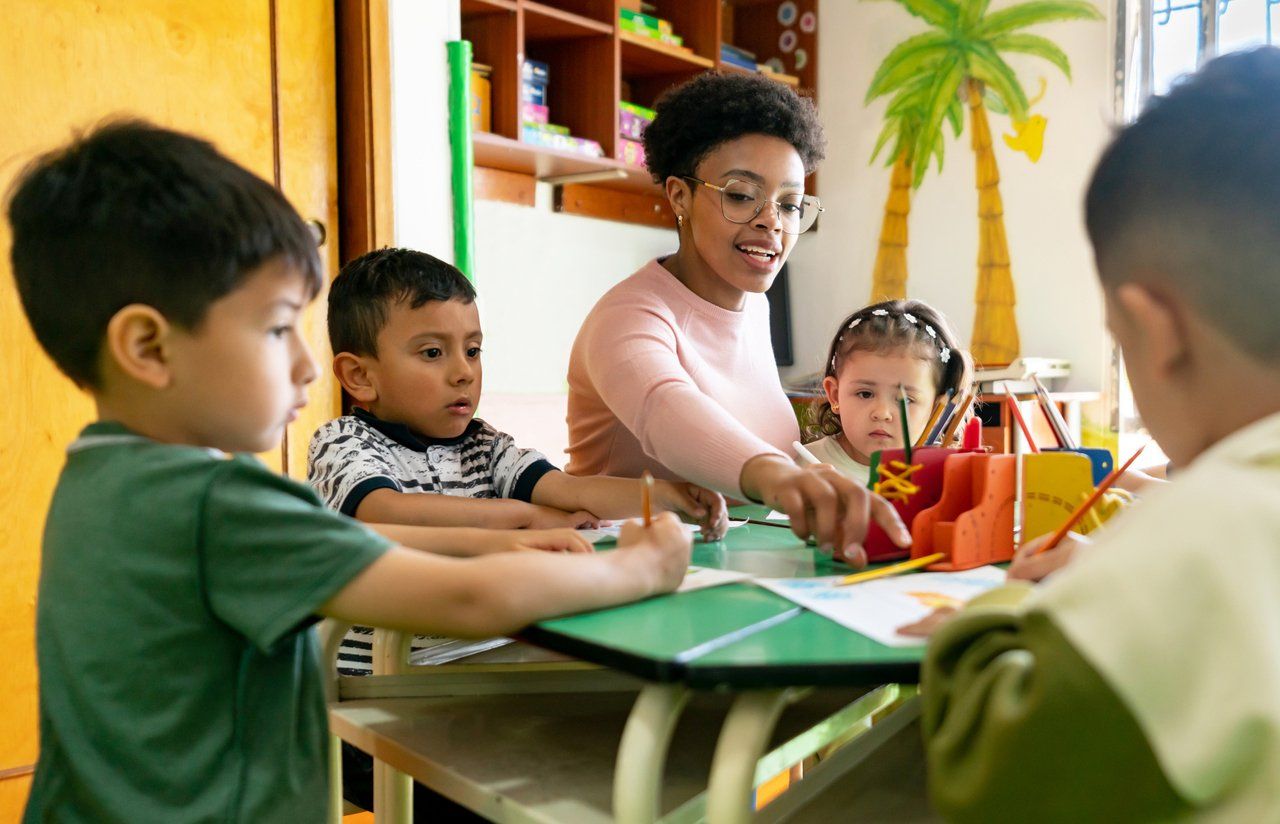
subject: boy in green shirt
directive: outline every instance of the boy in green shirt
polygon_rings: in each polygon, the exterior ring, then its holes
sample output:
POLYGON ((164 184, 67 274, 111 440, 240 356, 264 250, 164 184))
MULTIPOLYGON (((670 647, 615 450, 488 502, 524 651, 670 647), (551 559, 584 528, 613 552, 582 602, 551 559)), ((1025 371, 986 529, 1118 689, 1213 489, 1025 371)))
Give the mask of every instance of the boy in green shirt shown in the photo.
POLYGON ((687 567, 690 542, 672 515, 624 530, 621 551, 598 555, 496 551, 531 546, 569 549, 581 542, 570 534, 517 537, 496 531, 364 526, 326 509, 306 486, 275 475, 248 454, 273 448, 302 404, 316 366, 299 333, 300 314, 322 286, 322 272, 311 233, 277 190, 194 138, 138 122, 108 125, 37 161, 20 177, 9 205, 13 267, 24 310, 40 343, 63 372, 93 395, 99 416, 70 447, 46 523, 37 613, 41 748, 25 822, 297 822, 322 820, 326 802, 326 718, 312 624, 320 615, 391 628, 475 638, 510 633, 539 618, 619 603, 675 588, 687 567))
POLYGON ((1011 585, 978 598, 932 637, 922 675, 924 731, 932 800, 943 814, 960 821, 1274 821, 1280 819, 1280 328, 1280 151, 1280 50, 1264 49, 1220 58, 1149 105, 1138 121, 1121 131, 1100 161, 1086 199, 1086 219, 1106 300, 1107 322, 1124 355, 1135 399, 1149 429, 1180 471, 1175 482, 1157 490, 1034 591, 1026 584, 1011 585))

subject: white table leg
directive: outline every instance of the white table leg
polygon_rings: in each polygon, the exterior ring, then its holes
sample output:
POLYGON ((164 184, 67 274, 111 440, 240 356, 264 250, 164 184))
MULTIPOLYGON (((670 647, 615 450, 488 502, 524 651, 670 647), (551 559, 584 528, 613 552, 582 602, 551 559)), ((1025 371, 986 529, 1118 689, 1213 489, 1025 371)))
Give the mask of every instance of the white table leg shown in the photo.
POLYGON ((795 698, 792 689, 758 690, 743 693, 736 698, 721 730, 713 759, 707 793, 707 819, 710 824, 736 824, 750 821, 754 813, 752 799, 757 763, 763 754, 782 711, 795 698))
POLYGON ((668 747, 678 719, 690 695, 689 688, 679 684, 651 684, 643 687, 627 720, 619 748, 614 777, 613 802, 614 814, 618 824, 648 824, 659 817, 662 780, 668 747))
POLYGON ((375 759, 373 780, 374 784, 374 812, 376 824, 410 824, 413 816, 412 779, 407 775, 375 759))

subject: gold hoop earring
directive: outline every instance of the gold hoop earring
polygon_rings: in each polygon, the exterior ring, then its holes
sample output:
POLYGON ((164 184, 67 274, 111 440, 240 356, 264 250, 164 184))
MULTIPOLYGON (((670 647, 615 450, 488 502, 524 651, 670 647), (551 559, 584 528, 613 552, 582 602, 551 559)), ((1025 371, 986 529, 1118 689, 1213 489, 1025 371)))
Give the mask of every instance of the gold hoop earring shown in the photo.
POLYGON ((677 215, 677 226, 678 230, 682 230, 684 225, 684 215, 677 215))

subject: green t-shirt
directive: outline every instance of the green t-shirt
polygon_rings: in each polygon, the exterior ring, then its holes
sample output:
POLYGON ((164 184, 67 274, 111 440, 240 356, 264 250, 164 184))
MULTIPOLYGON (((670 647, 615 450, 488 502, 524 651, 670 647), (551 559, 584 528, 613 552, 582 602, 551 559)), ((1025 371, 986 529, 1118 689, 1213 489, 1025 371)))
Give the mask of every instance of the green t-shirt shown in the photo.
POLYGON ((327 724, 313 623, 316 609, 385 551, 389 542, 349 519, 327 510, 309 488, 273 473, 251 456, 228 457, 207 449, 157 443, 111 423, 91 424, 71 447, 53 498, 45 530, 37 616, 41 750, 25 822, 307 822, 323 820, 327 799, 327 724))

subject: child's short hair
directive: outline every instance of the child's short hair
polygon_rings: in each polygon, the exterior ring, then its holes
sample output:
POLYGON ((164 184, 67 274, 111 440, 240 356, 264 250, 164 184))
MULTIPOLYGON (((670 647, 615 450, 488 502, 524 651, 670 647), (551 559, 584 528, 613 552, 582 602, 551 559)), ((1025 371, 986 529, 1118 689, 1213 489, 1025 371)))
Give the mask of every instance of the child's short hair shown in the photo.
POLYGON ((333 353, 347 352, 358 355, 377 356, 377 336, 387 321, 388 307, 395 303, 406 303, 413 310, 430 301, 460 300, 468 304, 476 299, 476 292, 470 281, 454 266, 426 253, 410 249, 389 247, 367 253, 347 263, 331 286, 328 305, 328 326, 333 353))
POLYGON ((314 294, 323 284, 315 237, 278 189, 219 153, 210 142, 139 121, 118 121, 103 125, 34 161, 17 177, 7 209, 13 232, 12 265, 23 308, 38 341, 63 373, 82 387, 99 388, 99 353, 110 318, 130 303, 147 303, 179 327, 195 329, 211 304, 235 289, 257 267, 281 255, 306 277, 314 294))
MULTIPOLYGON (((958 397, 968 389, 973 380, 973 369, 967 352, 961 349, 954 333, 944 316, 927 304, 916 300, 893 300, 869 305, 851 314, 842 321, 829 347, 824 376, 837 377, 839 365, 855 352, 864 351, 880 354, 906 352, 929 363, 935 380, 935 392, 940 395, 951 389, 958 397)), ((814 437, 835 435, 841 432, 840 418, 824 398, 813 417, 809 432, 814 437)))
POLYGON ((1280 124, 1280 49, 1264 48, 1217 58, 1162 97, 1154 98, 1137 121, 1119 132, 1096 167, 1086 198, 1086 221, 1104 287, 1147 276, 1162 277, 1211 323, 1254 356, 1273 357, 1280 353, 1280 325, 1275 318, 1280 301, 1280 124))

